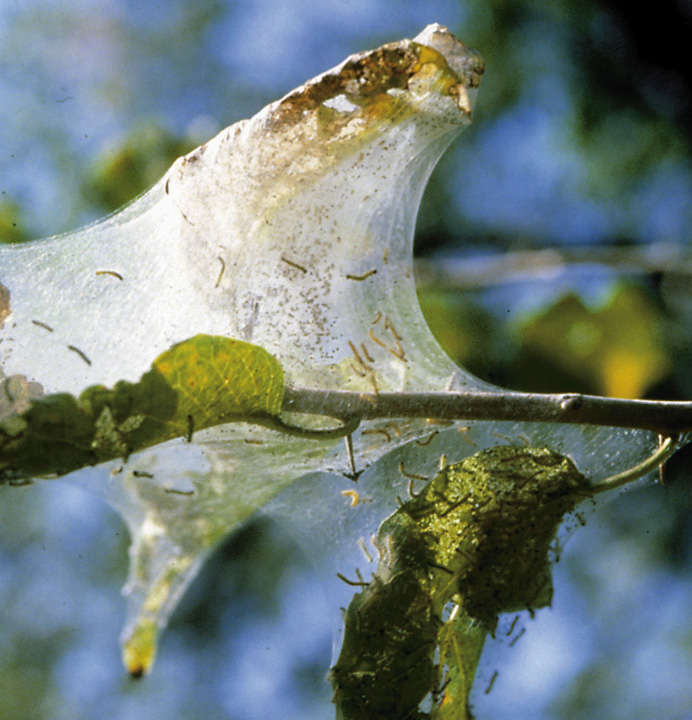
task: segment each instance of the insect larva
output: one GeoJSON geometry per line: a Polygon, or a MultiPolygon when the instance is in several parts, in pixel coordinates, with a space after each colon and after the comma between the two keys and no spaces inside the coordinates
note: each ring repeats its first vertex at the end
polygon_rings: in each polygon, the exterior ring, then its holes
{"type": "Polygon", "coordinates": [[[44,329],[50,332],[54,332],[53,328],[47,324],[37,320],[32,320],[31,322],[35,325],[44,329]]]}
{"type": "Polygon", "coordinates": [[[374,373],[370,373],[370,380],[373,387],[374,393],[377,396],[379,394],[379,390],[377,384],[374,373]]]}
{"type": "Polygon", "coordinates": [[[194,420],[192,415],[188,414],[186,420],[187,424],[186,441],[191,444],[194,430],[194,420]]]}
{"type": "Polygon", "coordinates": [[[381,561],[383,557],[383,551],[377,537],[374,533],[371,533],[370,538],[371,543],[375,547],[378,552],[378,559],[381,561]]]}
{"type": "Polygon", "coordinates": [[[365,342],[361,342],[360,345],[361,348],[365,357],[370,363],[374,363],[374,358],[372,358],[365,344],[365,342]]]}
{"type": "Polygon", "coordinates": [[[370,539],[373,546],[377,549],[378,553],[378,559],[381,563],[385,558],[390,549],[389,547],[389,540],[392,540],[390,535],[387,539],[387,544],[388,546],[383,548],[382,544],[378,538],[376,534],[371,534],[370,539]]]}
{"type": "Polygon", "coordinates": [[[215,284],[215,288],[219,287],[225,272],[226,264],[224,260],[221,256],[217,256],[217,258],[221,264],[220,271],[215,284]]]}
{"type": "Polygon", "coordinates": [[[388,316],[385,316],[384,325],[386,329],[389,329],[392,334],[397,341],[401,341],[402,337],[396,330],[388,316]]]}
{"type": "Polygon", "coordinates": [[[447,458],[446,454],[442,454],[440,457],[438,466],[440,471],[445,469],[444,468],[446,467],[447,463],[447,458]]]}
{"type": "Polygon", "coordinates": [[[346,274],[346,278],[351,280],[358,281],[363,281],[377,273],[377,269],[372,269],[361,275],[346,274]]]}
{"type": "Polygon", "coordinates": [[[398,469],[401,474],[405,477],[409,478],[413,480],[420,480],[425,482],[429,482],[429,478],[425,476],[413,473],[407,472],[404,466],[404,462],[402,460],[398,465],[398,469]]]}
{"type": "Polygon", "coordinates": [[[371,371],[373,368],[366,363],[361,356],[358,351],[353,342],[349,339],[348,343],[356,359],[361,366],[367,371],[371,371]]]}
{"type": "Polygon", "coordinates": [[[351,507],[354,507],[359,504],[360,500],[358,492],[354,490],[344,490],[340,492],[342,496],[349,498],[351,507]]]}
{"type": "Polygon", "coordinates": [[[425,418],[425,422],[430,425],[436,425],[446,427],[453,425],[453,421],[442,419],[440,418],[428,417],[425,418]]]}
{"type": "Polygon", "coordinates": [[[415,441],[417,445],[422,446],[426,446],[430,444],[434,438],[435,436],[439,434],[439,431],[435,430],[424,440],[418,439],[415,441]]]}
{"type": "Polygon", "coordinates": [[[350,363],[350,366],[354,373],[363,378],[367,376],[368,373],[355,365],[354,363],[350,363]]]}
{"type": "Polygon", "coordinates": [[[350,580],[340,573],[338,571],[336,574],[338,578],[347,584],[351,586],[362,587],[366,587],[370,584],[363,580],[358,571],[356,571],[360,581],[354,581],[350,580]]]}
{"type": "MultiPolygon", "coordinates": [[[[190,225],[194,226],[194,223],[191,222],[176,202],[171,197],[171,200],[183,217],[185,221],[189,223],[190,225]]],[[[170,177],[166,179],[164,187],[164,193],[170,197],[169,190],[170,177]]]]}
{"type": "Polygon", "coordinates": [[[388,346],[381,340],[375,335],[372,328],[370,328],[368,334],[371,339],[374,342],[379,345],[383,348],[388,348],[388,346]]]}
{"type": "Polygon", "coordinates": [[[508,646],[511,647],[518,641],[520,637],[522,637],[526,630],[526,628],[522,628],[518,634],[509,642],[508,646]]]}
{"type": "Polygon", "coordinates": [[[374,325],[378,323],[382,317],[382,315],[381,311],[376,311],[374,320],[372,321],[372,325],[374,325]]]}
{"type": "Polygon", "coordinates": [[[265,444],[263,440],[259,439],[246,438],[244,441],[247,444],[257,445],[261,445],[265,444]]]}
{"type": "Polygon", "coordinates": [[[372,557],[368,551],[364,541],[363,538],[359,538],[359,545],[364,554],[370,563],[374,562],[372,557]]]}
{"type": "Polygon", "coordinates": [[[67,348],[72,351],[79,355],[84,361],[87,365],[91,366],[92,365],[91,361],[85,353],[78,348],[72,345],[68,345],[67,348]]]}
{"type": "Polygon", "coordinates": [[[396,343],[396,348],[393,348],[387,345],[387,350],[393,355],[399,359],[405,362],[407,361],[405,355],[404,351],[398,339],[396,343]]]}
{"type": "Polygon", "coordinates": [[[495,681],[498,675],[498,671],[496,669],[493,674],[491,678],[487,687],[484,692],[486,695],[490,693],[494,684],[495,681]]]}
{"type": "Polygon", "coordinates": [[[367,429],[362,431],[361,435],[370,434],[377,434],[381,435],[385,438],[386,442],[391,442],[391,437],[385,429],[381,428],[374,428],[372,429],[367,429]]]}
{"type": "Polygon", "coordinates": [[[134,477],[151,479],[155,476],[153,474],[146,471],[144,471],[134,470],[133,473],[132,473],[134,477]]]}
{"type": "Polygon", "coordinates": [[[415,498],[416,496],[417,498],[420,493],[416,493],[414,490],[414,480],[410,479],[407,487],[408,493],[410,498],[415,498]]]}
{"type": "Polygon", "coordinates": [[[287,258],[282,255],[279,259],[288,265],[304,273],[307,273],[307,268],[287,258]]]}
{"type": "Polygon", "coordinates": [[[469,445],[473,447],[477,447],[477,445],[474,441],[469,435],[470,427],[468,426],[457,426],[457,431],[461,434],[464,441],[469,445]]]}
{"type": "Polygon", "coordinates": [[[184,496],[191,496],[195,494],[195,490],[189,490],[185,491],[177,489],[171,488],[164,488],[164,492],[168,494],[174,494],[184,496]]]}
{"type": "Polygon", "coordinates": [[[392,428],[392,429],[398,438],[402,438],[402,432],[401,430],[396,423],[390,423],[392,422],[385,424],[385,428],[392,428]]]}
{"type": "Polygon", "coordinates": [[[506,636],[509,637],[513,632],[517,622],[518,622],[519,618],[518,614],[517,616],[515,616],[512,622],[510,627],[506,633],[506,636]]]}
{"type": "Polygon", "coordinates": [[[115,271],[109,270],[99,270],[95,271],[96,276],[97,275],[109,275],[114,277],[121,281],[123,281],[123,276],[119,273],[115,271]]]}

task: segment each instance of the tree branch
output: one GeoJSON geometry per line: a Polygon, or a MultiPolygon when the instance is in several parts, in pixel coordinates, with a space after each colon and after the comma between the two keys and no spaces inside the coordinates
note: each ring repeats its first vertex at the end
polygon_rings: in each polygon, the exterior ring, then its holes
{"type": "Polygon", "coordinates": [[[645,429],[667,436],[692,431],[692,402],[682,401],[628,400],[570,393],[562,394],[542,394],[507,391],[479,391],[419,393],[409,392],[383,392],[372,394],[343,391],[328,391],[304,388],[286,387],[282,410],[293,412],[324,415],[346,419],[381,419],[408,417],[426,417],[451,420],[494,420],[536,422],[550,422],[645,429]]]}
{"type": "Polygon", "coordinates": [[[575,267],[600,265],[621,274],[643,274],[662,273],[686,276],[692,275],[692,256],[684,246],[675,243],[659,242],[643,246],[623,247],[567,247],[505,252],[501,254],[454,258],[445,257],[443,261],[432,258],[419,258],[415,260],[416,279],[419,287],[474,289],[494,286],[509,282],[526,281],[554,277],[575,267]]]}

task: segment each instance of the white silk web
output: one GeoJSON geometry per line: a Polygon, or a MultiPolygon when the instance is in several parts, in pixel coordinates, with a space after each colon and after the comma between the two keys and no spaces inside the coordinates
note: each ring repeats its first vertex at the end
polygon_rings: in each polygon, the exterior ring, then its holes
{"type": "MultiPolygon", "coordinates": [[[[79,393],[89,385],[136,381],[158,355],[180,341],[200,333],[228,336],[262,346],[278,358],[292,387],[354,390],[368,395],[383,391],[439,391],[481,387],[494,390],[453,364],[432,337],[418,306],[412,268],[412,237],[422,191],[441,153],[469,122],[482,68],[479,58],[439,25],[431,25],[415,38],[356,55],[179,159],[157,185],[116,215],[77,232],[0,251],[0,371],[33,391],[79,393]]],[[[124,516],[132,535],[127,624],[124,633],[126,653],[144,637],[153,651],[156,636],[206,556],[220,539],[272,500],[268,511],[288,522],[328,578],[335,578],[334,559],[345,575],[364,561],[357,541],[375,532],[413,476],[432,476],[443,453],[450,463],[499,442],[527,442],[570,455],[586,475],[602,476],[640,460],[650,452],[655,440],[648,433],[587,427],[487,422],[437,424],[403,419],[363,423],[352,439],[357,470],[367,469],[354,486],[344,440],[307,441],[241,422],[196,432],[190,444],[179,438],[112,463],[72,473],[69,479],[102,494],[124,516]]]]}

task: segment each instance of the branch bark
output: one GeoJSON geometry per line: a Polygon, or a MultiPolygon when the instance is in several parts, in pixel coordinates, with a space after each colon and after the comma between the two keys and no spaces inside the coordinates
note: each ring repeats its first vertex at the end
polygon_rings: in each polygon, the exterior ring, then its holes
{"type": "Polygon", "coordinates": [[[293,412],[324,415],[341,418],[345,420],[412,417],[426,417],[451,420],[498,420],[584,424],[649,430],[667,436],[692,431],[692,402],[682,401],[630,400],[571,393],[561,394],[543,394],[508,391],[477,391],[424,393],[404,392],[383,392],[372,394],[343,391],[328,391],[305,388],[286,387],[282,410],[293,412]]]}

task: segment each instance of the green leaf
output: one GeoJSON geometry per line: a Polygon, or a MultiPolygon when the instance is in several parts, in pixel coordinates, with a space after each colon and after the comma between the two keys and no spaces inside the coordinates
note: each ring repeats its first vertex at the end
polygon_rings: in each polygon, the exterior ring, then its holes
{"type": "Polygon", "coordinates": [[[475,678],[478,664],[488,631],[483,626],[476,623],[465,613],[461,606],[457,606],[452,617],[441,626],[438,638],[440,656],[437,671],[437,687],[442,690],[439,702],[432,710],[431,720],[472,720],[468,700],[475,678]]]}
{"type": "Polygon", "coordinates": [[[159,356],[137,384],[121,380],[111,389],[100,386],[89,387],[77,398],[67,393],[51,394],[33,400],[28,409],[0,420],[0,473],[9,478],[65,474],[74,470],[118,457],[126,457],[138,450],[177,437],[186,436],[189,440],[195,431],[240,419],[253,419],[264,423],[279,413],[283,396],[283,372],[277,360],[259,346],[219,336],[198,335],[175,345],[159,356]]]}

